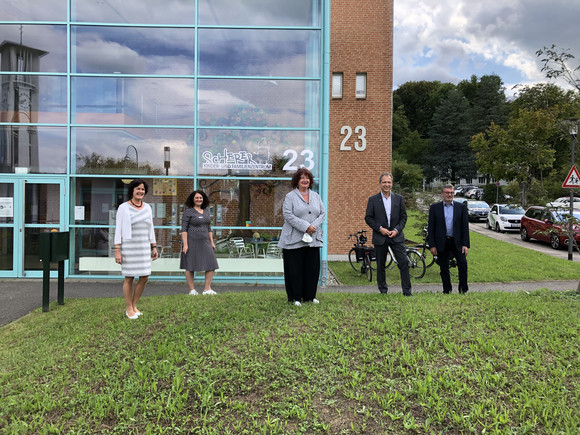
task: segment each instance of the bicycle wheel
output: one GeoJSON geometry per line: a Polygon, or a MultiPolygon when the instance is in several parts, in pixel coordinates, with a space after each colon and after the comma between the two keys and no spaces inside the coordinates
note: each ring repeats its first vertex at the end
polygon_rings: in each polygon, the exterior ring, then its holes
{"type": "Polygon", "coordinates": [[[391,270],[389,269],[393,269],[396,264],[393,260],[393,256],[391,254],[388,250],[386,254],[385,269],[391,270]]]}
{"type": "Polygon", "coordinates": [[[421,254],[424,260],[426,268],[430,267],[435,263],[435,259],[430,250],[427,246],[423,246],[421,252],[421,254]]]}
{"type": "Polygon", "coordinates": [[[363,267],[365,271],[366,276],[370,283],[371,281],[372,283],[372,273],[371,262],[371,258],[369,253],[365,253],[363,261],[363,267]]]}
{"type": "Polygon", "coordinates": [[[356,250],[353,246],[349,252],[348,256],[349,260],[349,262],[351,266],[355,272],[360,273],[360,268],[361,264],[356,259],[356,250]]]}
{"type": "Polygon", "coordinates": [[[455,280],[456,279],[458,279],[458,269],[457,262],[455,258],[451,258],[449,262],[449,267],[450,277],[455,280]]]}
{"type": "Polygon", "coordinates": [[[420,279],[424,276],[426,269],[425,262],[423,258],[419,252],[413,249],[407,251],[407,256],[409,260],[409,272],[412,277],[416,279],[420,279]]]}

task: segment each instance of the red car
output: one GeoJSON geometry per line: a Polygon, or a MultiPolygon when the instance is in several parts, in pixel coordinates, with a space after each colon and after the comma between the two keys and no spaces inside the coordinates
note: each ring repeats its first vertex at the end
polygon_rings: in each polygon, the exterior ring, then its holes
{"type": "MultiPolygon", "coordinates": [[[[569,210],[561,209],[553,209],[548,207],[538,206],[531,206],[526,212],[521,221],[520,233],[522,241],[527,241],[534,239],[549,242],[552,248],[557,249],[568,245],[568,237],[566,231],[566,224],[564,215],[569,214],[569,210]]],[[[580,225],[574,224],[573,226],[574,238],[577,244],[580,243],[580,225]]],[[[574,210],[574,218],[580,221],[580,210],[574,210]]]]}

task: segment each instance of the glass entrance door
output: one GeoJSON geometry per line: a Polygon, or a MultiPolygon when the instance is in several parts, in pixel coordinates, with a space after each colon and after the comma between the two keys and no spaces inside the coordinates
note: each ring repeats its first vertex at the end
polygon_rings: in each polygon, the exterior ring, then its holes
{"type": "MultiPolygon", "coordinates": [[[[66,200],[64,179],[19,179],[8,182],[0,182],[0,276],[9,277],[42,277],[42,263],[39,258],[39,236],[40,232],[60,231],[64,230],[66,200]]],[[[52,264],[50,270],[56,270],[57,264],[52,264]]]]}
{"type": "Polygon", "coordinates": [[[15,245],[16,241],[15,232],[15,186],[13,182],[0,182],[0,276],[10,277],[15,275],[15,245]]]}

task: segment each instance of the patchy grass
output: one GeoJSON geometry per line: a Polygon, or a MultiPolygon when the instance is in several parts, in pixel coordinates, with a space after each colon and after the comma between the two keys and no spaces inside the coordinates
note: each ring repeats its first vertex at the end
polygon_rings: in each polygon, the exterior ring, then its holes
{"type": "Polygon", "coordinates": [[[576,434],[580,425],[580,299],[577,294],[543,291],[531,293],[496,293],[457,295],[426,293],[408,299],[400,295],[358,294],[322,294],[320,305],[291,306],[280,292],[231,293],[209,298],[180,295],[142,298],[143,317],[133,322],[125,317],[122,299],[68,299],[65,306],[52,305],[49,313],[36,312],[0,330],[0,431],[4,433],[272,433],[276,434],[299,433],[483,433],[576,434]]]}
{"type": "MultiPolygon", "coordinates": [[[[503,282],[526,281],[559,280],[577,280],[580,275],[580,268],[578,264],[567,260],[557,258],[508,243],[490,238],[483,235],[471,232],[470,237],[471,248],[467,257],[469,282],[503,282]]],[[[369,282],[365,277],[354,271],[348,262],[330,262],[330,267],[340,282],[345,285],[376,285],[376,273],[373,274],[373,282],[369,282]]],[[[439,283],[441,279],[439,273],[439,267],[435,264],[427,269],[424,277],[413,282],[426,283],[439,283]]],[[[387,283],[400,283],[398,267],[386,271],[387,283]]],[[[414,222],[416,215],[410,215],[410,221],[414,222]]],[[[419,241],[418,237],[412,236],[413,240],[419,241]]]]}

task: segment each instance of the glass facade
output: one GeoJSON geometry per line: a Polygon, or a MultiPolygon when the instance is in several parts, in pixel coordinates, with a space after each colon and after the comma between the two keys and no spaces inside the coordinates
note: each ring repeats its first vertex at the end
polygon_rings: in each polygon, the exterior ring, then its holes
{"type": "Polygon", "coordinates": [[[126,199],[126,185],[137,176],[149,182],[149,192],[145,199],[152,207],[161,258],[167,260],[153,276],[183,276],[177,265],[180,249],[180,221],[184,201],[194,189],[202,188],[209,196],[218,257],[235,257],[227,242],[233,237],[243,237],[254,256],[242,259],[248,262],[248,273],[220,271],[215,279],[281,279],[279,271],[261,272],[257,265],[269,242],[276,242],[283,224],[282,205],[293,172],[304,166],[314,173],[317,186],[323,184],[327,172],[321,159],[327,146],[324,120],[327,115],[324,45],[330,30],[323,27],[326,6],[324,0],[236,0],[234,8],[230,0],[44,0],[40,8],[37,0],[0,0],[0,252],[0,276],[33,276],[40,268],[34,258],[39,231],[71,231],[69,276],[120,276],[120,272],[111,261],[116,207],[126,199]],[[44,212],[45,220],[30,222],[44,212]],[[41,192],[46,205],[42,205],[36,192],[41,192]]]}

